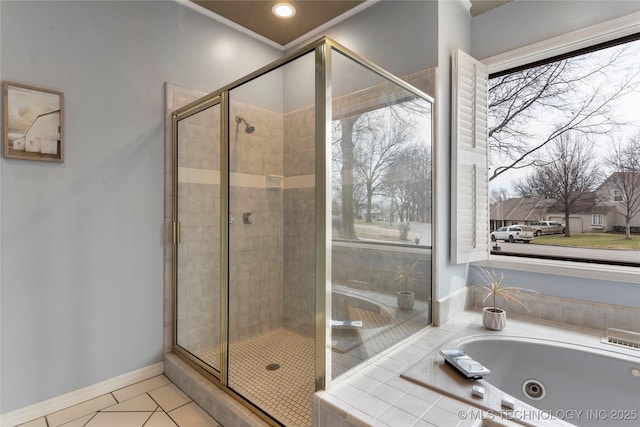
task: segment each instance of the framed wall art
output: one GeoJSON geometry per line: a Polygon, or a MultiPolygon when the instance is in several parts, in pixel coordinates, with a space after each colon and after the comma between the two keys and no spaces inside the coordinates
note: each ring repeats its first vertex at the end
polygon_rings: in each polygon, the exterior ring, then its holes
{"type": "Polygon", "coordinates": [[[64,112],[64,96],[62,92],[4,81],[3,86],[3,156],[7,158],[59,162],[64,162],[64,142],[63,138],[64,112]]]}

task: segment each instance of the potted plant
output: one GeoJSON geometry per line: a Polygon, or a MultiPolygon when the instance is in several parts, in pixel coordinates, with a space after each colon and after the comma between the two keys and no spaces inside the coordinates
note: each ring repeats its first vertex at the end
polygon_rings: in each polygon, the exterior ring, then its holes
{"type": "Polygon", "coordinates": [[[506,313],[505,309],[498,307],[496,302],[500,296],[507,302],[513,302],[523,307],[529,311],[527,303],[522,300],[522,294],[526,292],[535,292],[524,288],[516,287],[507,287],[503,286],[504,276],[502,272],[499,277],[494,270],[490,272],[479,267],[480,272],[484,279],[485,285],[477,285],[478,288],[482,290],[481,300],[483,304],[491,297],[491,305],[483,308],[483,324],[487,329],[499,331],[503,329],[506,325],[506,313]]]}
{"type": "Polygon", "coordinates": [[[396,286],[397,292],[397,305],[402,310],[412,310],[415,302],[415,294],[412,289],[417,284],[419,279],[422,276],[416,270],[422,260],[418,260],[412,264],[399,263],[393,262],[394,266],[394,277],[393,282],[396,286]]]}

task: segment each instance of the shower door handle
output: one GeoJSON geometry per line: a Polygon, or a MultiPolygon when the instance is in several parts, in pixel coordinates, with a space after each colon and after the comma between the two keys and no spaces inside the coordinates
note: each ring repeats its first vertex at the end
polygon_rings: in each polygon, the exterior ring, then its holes
{"type": "Polygon", "coordinates": [[[179,244],[180,242],[180,222],[178,221],[174,221],[173,224],[173,244],[179,244]]]}

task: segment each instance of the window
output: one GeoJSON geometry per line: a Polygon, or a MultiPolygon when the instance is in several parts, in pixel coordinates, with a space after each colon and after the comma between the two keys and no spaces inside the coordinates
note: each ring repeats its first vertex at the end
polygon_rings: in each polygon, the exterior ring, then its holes
{"type": "MultiPolygon", "coordinates": [[[[640,26],[636,22],[617,32],[613,30],[603,31],[610,39],[612,34],[619,34],[625,37],[587,47],[582,42],[562,40],[566,45],[579,46],[580,50],[540,61],[541,52],[527,52],[535,60],[528,64],[520,58],[514,60],[517,67],[508,69],[502,57],[488,58],[489,69],[495,72],[488,78],[488,187],[490,206],[490,232],[505,224],[537,225],[546,221],[547,230],[537,231],[532,245],[536,252],[524,256],[586,262],[618,263],[624,265],[638,265],[640,249],[634,242],[627,248],[629,262],[614,255],[609,259],[592,250],[597,244],[584,242],[585,235],[592,232],[609,231],[620,218],[611,202],[611,189],[606,178],[629,169],[617,169],[611,155],[615,145],[620,153],[629,153],[627,146],[634,146],[631,152],[640,153],[639,119],[633,106],[640,102],[637,89],[640,85],[640,26]],[[586,166],[580,172],[582,184],[574,191],[571,182],[563,183],[557,178],[576,165],[586,166]],[[575,244],[555,255],[550,255],[550,246],[575,244]],[[538,99],[542,87],[552,88],[538,99]],[[573,159],[564,164],[556,159],[573,159]],[[609,215],[617,220],[604,221],[609,215]]],[[[522,256],[522,244],[502,245],[500,255],[512,253],[522,256]]],[[[460,195],[470,192],[457,185],[453,199],[460,205],[460,195]]],[[[452,137],[462,124],[454,121],[456,112],[452,109],[452,137]]],[[[452,242],[461,242],[461,232],[454,227],[452,242]]],[[[552,42],[539,51],[559,52],[560,47],[551,48],[552,42]]],[[[585,39],[603,41],[599,37],[584,31],[585,39]]],[[[481,188],[476,189],[465,200],[473,200],[481,188]]],[[[458,134],[473,133],[473,124],[470,129],[458,130],[458,134]]],[[[640,223],[640,211],[630,221],[640,223]]],[[[606,238],[614,233],[601,233],[598,237],[606,238]]],[[[453,156],[462,157],[459,146],[453,156]]],[[[456,205],[452,201],[452,215],[456,215],[456,205]]],[[[460,167],[460,162],[454,162],[453,168],[460,167]]],[[[476,215],[476,225],[482,219],[476,215]]],[[[453,106],[457,95],[454,91],[453,106]]]]}
{"type": "Polygon", "coordinates": [[[614,189],[613,192],[613,201],[617,202],[621,202],[623,199],[622,191],[618,189],[614,189]]]}
{"type": "MultiPolygon", "coordinates": [[[[564,218],[563,227],[541,226],[534,243],[533,256],[584,259],[612,262],[618,260],[618,253],[608,254],[592,250],[613,247],[631,252],[638,258],[640,247],[616,234],[613,223],[605,225],[602,210],[616,210],[602,194],[618,182],[613,176],[627,172],[622,164],[628,162],[630,153],[639,159],[631,159],[631,164],[640,164],[640,152],[634,148],[640,146],[640,119],[630,106],[640,104],[640,97],[634,92],[640,85],[640,42],[637,36],[600,45],[590,49],[490,75],[488,87],[489,189],[501,197],[495,204],[510,204],[514,209],[493,210],[492,221],[514,221],[527,225],[532,218],[564,218]],[[560,253],[554,253],[557,245],[567,247],[560,253]],[[586,227],[590,218],[592,227],[586,227]]],[[[517,245],[502,245],[502,253],[521,254],[522,248],[517,245]]],[[[640,206],[629,220],[633,223],[640,222],[640,206]]],[[[614,202],[623,200],[619,189],[613,188],[614,202]]]]}
{"type": "Polygon", "coordinates": [[[592,217],[592,226],[601,227],[604,225],[603,216],[602,214],[593,214],[592,217]]]}

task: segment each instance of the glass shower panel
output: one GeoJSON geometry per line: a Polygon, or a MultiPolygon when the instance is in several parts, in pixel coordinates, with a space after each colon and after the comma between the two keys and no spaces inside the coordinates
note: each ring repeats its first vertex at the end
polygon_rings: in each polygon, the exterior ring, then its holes
{"type": "Polygon", "coordinates": [[[431,103],[343,55],[335,53],[332,57],[332,167],[331,171],[332,235],[332,357],[331,370],[333,378],[406,338],[431,322],[431,224],[432,208],[431,103]]]}
{"type": "Polygon", "coordinates": [[[284,425],[311,425],[311,397],[315,390],[315,201],[314,160],[315,140],[314,113],[314,54],[309,54],[229,91],[229,209],[233,219],[229,226],[229,260],[228,387],[284,425]]]}
{"type": "Polygon", "coordinates": [[[179,121],[177,129],[177,179],[177,213],[178,229],[176,299],[176,345],[203,363],[220,372],[220,204],[220,105],[216,104],[179,121]]]}

